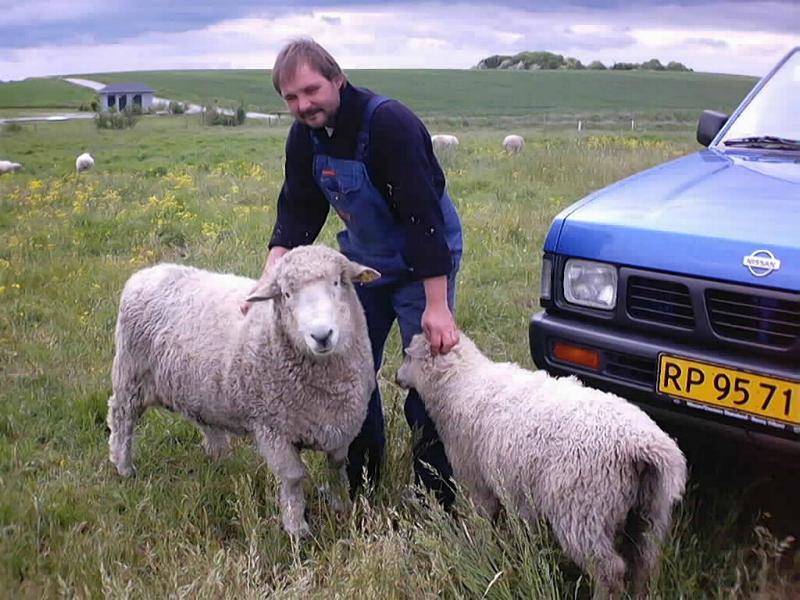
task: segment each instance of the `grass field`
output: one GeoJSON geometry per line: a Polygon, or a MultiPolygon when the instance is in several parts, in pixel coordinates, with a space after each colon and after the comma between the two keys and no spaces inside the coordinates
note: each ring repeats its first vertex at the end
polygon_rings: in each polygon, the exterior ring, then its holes
{"type": "MultiPolygon", "coordinates": [[[[164,260],[255,276],[260,272],[281,181],[285,128],[252,123],[238,129],[203,128],[193,116],[144,119],[131,131],[98,131],[91,122],[30,125],[1,137],[5,153],[25,164],[24,172],[0,178],[0,446],[0,597],[227,598],[589,598],[591,585],[562,555],[545,527],[527,527],[511,514],[492,525],[461,499],[456,519],[423,502],[402,500],[410,478],[410,435],[403,417],[401,392],[392,381],[400,357],[396,331],[392,337],[382,378],[389,443],[386,474],[372,499],[360,499],[349,517],[335,517],[310,487],[309,515],[315,538],[292,546],[281,531],[273,479],[248,442],[236,443],[232,455],[215,464],[206,460],[196,428],[171,414],[150,410],[139,423],[136,456],[138,478],[121,481],[107,459],[106,401],[109,395],[114,326],[119,295],[126,278],[140,267],[164,260]],[[86,148],[96,156],[96,168],[76,178],[73,158],[86,148]]],[[[537,307],[541,244],[550,221],[560,209],[590,191],[639,170],[696,149],[691,127],[645,135],[614,131],[583,135],[519,121],[528,144],[522,156],[508,157],[499,150],[506,131],[487,121],[477,128],[462,125],[451,130],[462,140],[457,152],[442,157],[451,192],[464,222],[466,250],[459,282],[458,322],[491,357],[532,366],[527,347],[527,321],[537,307]]],[[[692,471],[689,495],[677,511],[654,598],[780,598],[795,592],[792,566],[777,567],[789,544],[752,499],[753,481],[742,479],[743,463],[728,459],[703,463],[706,450],[689,454],[692,471]]],[[[321,241],[332,245],[338,224],[331,216],[321,241]]],[[[311,455],[311,473],[318,482],[323,464],[311,455]]]]}
{"type": "MultiPolygon", "coordinates": [[[[700,73],[597,71],[535,71],[529,72],[450,70],[353,70],[348,73],[353,84],[367,87],[401,100],[419,113],[426,115],[491,116],[504,115],[517,116],[546,113],[598,113],[621,112],[650,116],[659,115],[694,120],[702,109],[731,111],[757,81],[751,77],[700,73]]],[[[189,70],[185,71],[154,71],[79,75],[107,83],[130,81],[140,81],[156,89],[159,96],[209,105],[217,101],[222,105],[237,106],[241,100],[248,109],[272,112],[286,109],[272,87],[269,70],[189,70]]],[[[5,88],[41,85],[35,80],[14,84],[0,84],[0,107],[21,105],[5,88]]]]}
{"type": "Polygon", "coordinates": [[[95,94],[90,90],[73,85],[59,79],[31,79],[19,82],[0,83],[0,109],[21,108],[76,109],[83,103],[90,103],[95,94]]]}

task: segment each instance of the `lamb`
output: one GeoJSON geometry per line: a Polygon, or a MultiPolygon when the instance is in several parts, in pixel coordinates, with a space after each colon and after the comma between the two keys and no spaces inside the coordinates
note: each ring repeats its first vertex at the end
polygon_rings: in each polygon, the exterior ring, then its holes
{"type": "Polygon", "coordinates": [[[0,160],[0,175],[8,173],[14,173],[19,171],[22,169],[22,165],[19,163],[6,160],[0,160]]]}
{"type": "Polygon", "coordinates": [[[434,151],[439,151],[447,149],[455,149],[459,145],[459,141],[457,137],[453,135],[443,134],[432,135],[431,140],[434,151]]]}
{"type": "Polygon", "coordinates": [[[136,421],[148,407],[162,407],[183,415],[198,424],[207,454],[216,459],[228,450],[229,434],[250,436],[280,483],[280,507],[283,527],[291,536],[304,537],[310,531],[304,516],[305,502],[303,484],[308,474],[299,453],[303,448],[326,452],[336,495],[334,508],[341,509],[348,503],[345,465],[348,447],[362,426],[375,382],[372,356],[365,317],[352,282],[374,281],[380,274],[322,245],[293,248],[276,264],[269,280],[256,286],[252,279],[172,264],[161,264],[133,273],[122,292],[116,330],[116,351],[112,371],[113,393],[108,402],[110,459],[122,476],[133,476],[132,439],[136,421]],[[245,299],[255,302],[245,317],[238,308],[245,299]]]}
{"type": "Polygon", "coordinates": [[[510,154],[515,154],[519,153],[523,150],[524,146],[524,139],[521,135],[512,134],[508,135],[503,139],[502,146],[505,151],[510,154]]]}
{"type": "Polygon", "coordinates": [[[597,597],[623,592],[627,578],[636,594],[645,594],[650,580],[657,572],[660,558],[660,543],[671,526],[671,507],[682,498],[687,478],[685,458],[675,442],[636,406],[615,395],[585,387],[575,378],[554,378],[542,371],[532,372],[511,363],[492,363],[463,332],[459,344],[447,354],[433,357],[423,335],[414,336],[396,378],[400,386],[417,388],[441,437],[456,478],[465,488],[478,509],[487,516],[495,516],[501,501],[529,522],[544,516],[567,555],[593,577],[597,597]],[[615,538],[619,533],[622,541],[615,549],[615,538]]]}
{"type": "Polygon", "coordinates": [[[94,166],[95,162],[92,156],[88,153],[83,153],[77,157],[76,162],[76,174],[90,169],[94,166]]]}

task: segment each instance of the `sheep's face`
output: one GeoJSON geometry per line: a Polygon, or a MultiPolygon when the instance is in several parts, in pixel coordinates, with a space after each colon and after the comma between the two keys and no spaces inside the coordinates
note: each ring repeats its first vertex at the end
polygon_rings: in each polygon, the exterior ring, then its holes
{"type": "Polygon", "coordinates": [[[424,375],[425,371],[431,369],[434,358],[431,353],[429,343],[423,334],[418,334],[413,337],[409,346],[405,350],[405,355],[402,363],[396,374],[396,382],[405,389],[413,388],[418,389],[422,387],[425,380],[424,375]]]}
{"type": "Polygon", "coordinates": [[[396,382],[403,388],[414,388],[421,392],[436,386],[437,382],[442,382],[455,374],[457,370],[465,365],[465,354],[475,350],[474,344],[461,332],[459,343],[446,354],[438,354],[434,356],[431,352],[430,344],[424,334],[415,335],[406,349],[404,359],[396,375],[396,382]]]}
{"type": "Polygon", "coordinates": [[[274,277],[262,288],[255,290],[248,300],[253,301],[270,299],[276,302],[278,318],[282,320],[282,328],[299,350],[317,357],[332,355],[339,351],[347,351],[349,339],[356,327],[352,311],[361,309],[353,284],[358,281],[371,281],[381,276],[377,271],[351,261],[336,251],[323,246],[301,246],[287,253],[276,266],[274,277]]]}

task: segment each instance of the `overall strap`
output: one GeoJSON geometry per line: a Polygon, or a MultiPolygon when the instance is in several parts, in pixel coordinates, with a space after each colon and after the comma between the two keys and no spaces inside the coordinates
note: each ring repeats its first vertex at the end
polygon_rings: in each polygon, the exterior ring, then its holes
{"type": "Polygon", "coordinates": [[[369,143],[369,130],[373,114],[378,107],[391,99],[384,96],[375,95],[367,102],[362,115],[362,123],[361,128],[358,134],[355,155],[355,160],[362,162],[366,162],[369,143]]]}

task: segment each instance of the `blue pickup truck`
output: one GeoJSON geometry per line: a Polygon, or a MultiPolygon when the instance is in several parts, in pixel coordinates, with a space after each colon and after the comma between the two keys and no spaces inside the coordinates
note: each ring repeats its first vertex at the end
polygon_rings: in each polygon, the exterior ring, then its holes
{"type": "Polygon", "coordinates": [[[637,174],[591,194],[556,215],[545,241],[540,296],[542,311],[534,315],[529,326],[530,351],[537,366],[555,375],[575,375],[591,386],[617,393],[638,404],[663,424],[705,428],[779,451],[800,454],[800,48],[796,48],[759,82],[731,116],[705,110],[698,123],[697,138],[705,149],[637,174]]]}

